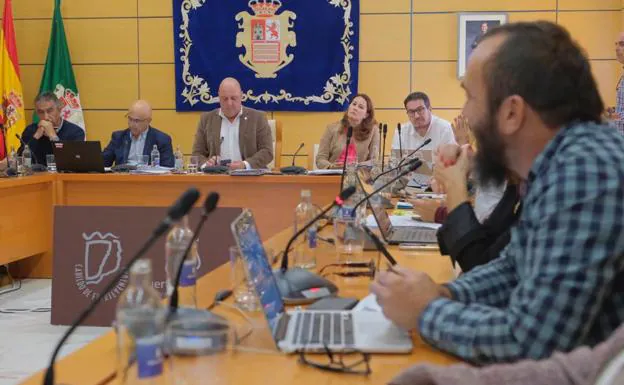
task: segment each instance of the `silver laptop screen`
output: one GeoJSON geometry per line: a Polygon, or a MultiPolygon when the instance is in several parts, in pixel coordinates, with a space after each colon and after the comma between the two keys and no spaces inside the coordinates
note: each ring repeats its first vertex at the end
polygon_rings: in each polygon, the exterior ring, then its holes
{"type": "Polygon", "coordinates": [[[232,223],[232,228],[233,234],[248,269],[249,278],[254,285],[273,335],[275,335],[275,331],[279,320],[284,311],[284,305],[270,265],[266,256],[265,251],[252,214],[250,210],[244,210],[242,214],[232,223]]]}
{"type": "Polygon", "coordinates": [[[369,203],[380,230],[385,238],[389,238],[392,227],[391,221],[381,200],[378,195],[369,199],[369,203]]]}

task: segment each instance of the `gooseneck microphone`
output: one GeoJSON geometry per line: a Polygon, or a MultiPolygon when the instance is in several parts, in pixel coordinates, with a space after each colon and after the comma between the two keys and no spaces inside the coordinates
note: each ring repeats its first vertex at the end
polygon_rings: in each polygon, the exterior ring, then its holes
{"type": "Polygon", "coordinates": [[[288,268],[288,253],[293,242],[311,226],[328,212],[335,206],[342,206],[346,200],[354,194],[356,190],[355,186],[350,186],[341,192],[332,203],[293,235],[288,242],[284,251],[280,267],[274,273],[280,292],[285,303],[290,304],[295,304],[309,302],[320,297],[318,295],[326,296],[335,294],[339,289],[331,282],[305,269],[299,268],[288,268]]]}
{"type": "Polygon", "coordinates": [[[281,173],[289,175],[292,175],[305,174],[307,171],[304,167],[295,166],[295,160],[297,155],[301,150],[304,146],[305,144],[302,142],[292,156],[292,162],[291,166],[283,167],[280,169],[281,173]]]}
{"type": "Polygon", "coordinates": [[[179,292],[179,286],[184,263],[193,245],[199,236],[204,224],[211,213],[216,209],[219,198],[219,194],[215,192],[211,192],[206,198],[203,205],[203,211],[198,224],[195,229],[191,240],[187,246],[180,260],[180,261],[175,279],[172,294],[171,293],[169,304],[170,314],[176,312],[178,308],[179,292]]]}
{"type": "Polygon", "coordinates": [[[374,234],[365,224],[363,227],[364,230],[373,242],[377,250],[381,252],[388,261],[391,266],[396,266],[397,262],[394,258],[389,252],[383,243],[376,234],[374,234]]]}
{"type": "Polygon", "coordinates": [[[129,261],[110,281],[104,289],[101,295],[97,297],[89,305],[77,318],[63,335],[54,350],[44,377],[43,385],[54,385],[54,364],[62,346],[73,332],[93,311],[110,290],[114,288],[120,278],[129,271],[133,264],[146,253],[165,232],[170,228],[173,223],[177,221],[189,212],[199,197],[199,191],[195,188],[190,188],[180,196],[176,202],[169,208],[166,218],[160,223],[137,253],[129,261]]]}
{"type": "Polygon", "coordinates": [[[399,166],[406,162],[408,159],[418,151],[430,143],[432,139],[430,138],[428,138],[419,146],[414,150],[411,152],[404,158],[399,162],[399,166]]]}
{"type": "Polygon", "coordinates": [[[382,165],[381,169],[383,173],[384,170],[385,164],[385,156],[386,144],[387,128],[387,124],[384,124],[383,127],[383,143],[382,150],[383,148],[382,155],[382,165]]]}
{"type": "Polygon", "coordinates": [[[401,132],[402,128],[401,123],[398,123],[397,126],[398,135],[399,143],[399,154],[401,159],[403,158],[402,145],[402,139],[401,132]]]}
{"type": "Polygon", "coordinates": [[[349,156],[349,148],[351,141],[351,140],[353,133],[353,127],[349,124],[347,131],[346,143],[345,152],[345,156],[343,164],[343,168],[340,182],[339,191],[341,191],[342,193],[344,178],[345,178],[346,168],[349,156]]]}
{"type": "Polygon", "coordinates": [[[390,185],[404,176],[414,171],[422,166],[423,162],[415,158],[409,165],[408,170],[403,171],[386,183],[363,198],[352,208],[354,212],[359,206],[365,202],[371,197],[375,195],[390,185]]]}
{"type": "MultiPolygon", "coordinates": [[[[379,123],[379,136],[381,142],[383,127],[383,123],[379,123]]],[[[381,158],[382,156],[382,147],[380,143],[378,150],[378,158],[381,158]]]]}
{"type": "Polygon", "coordinates": [[[373,179],[372,178],[371,184],[373,184],[381,177],[385,175],[394,171],[398,170],[403,167],[406,166],[410,165],[417,161],[419,161],[419,158],[415,158],[411,160],[406,164],[400,165],[394,168],[388,170],[378,175],[373,179]]]}

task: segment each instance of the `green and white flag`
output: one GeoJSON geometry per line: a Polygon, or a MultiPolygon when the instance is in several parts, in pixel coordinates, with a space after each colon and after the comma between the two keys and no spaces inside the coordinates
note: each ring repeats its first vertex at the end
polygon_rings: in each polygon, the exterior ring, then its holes
{"type": "MultiPolygon", "coordinates": [[[[63,105],[62,112],[63,119],[67,120],[85,129],[84,119],[78,90],[72,67],[70,55],[66,38],[60,6],[61,0],[54,0],[55,3],[51,34],[46,61],[39,92],[54,92],[63,105]]],[[[35,111],[34,121],[37,122],[39,119],[35,111]]]]}

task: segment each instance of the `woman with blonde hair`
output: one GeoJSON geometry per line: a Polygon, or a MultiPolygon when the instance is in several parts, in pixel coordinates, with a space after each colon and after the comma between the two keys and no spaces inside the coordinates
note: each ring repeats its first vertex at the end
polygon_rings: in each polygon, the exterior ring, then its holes
{"type": "Polygon", "coordinates": [[[327,128],[321,139],[318,153],[315,160],[318,169],[341,168],[345,162],[357,162],[374,161],[379,144],[379,133],[375,128],[376,124],[372,100],[365,94],[357,94],[351,102],[341,121],[330,124],[327,128]],[[347,132],[349,127],[353,127],[353,134],[349,148],[345,149],[347,132]]]}

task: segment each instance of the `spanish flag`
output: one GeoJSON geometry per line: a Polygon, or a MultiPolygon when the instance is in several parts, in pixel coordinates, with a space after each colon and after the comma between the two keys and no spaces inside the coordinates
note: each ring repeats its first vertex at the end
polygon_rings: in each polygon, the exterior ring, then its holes
{"type": "Polygon", "coordinates": [[[4,131],[0,136],[0,160],[6,158],[6,151],[14,147],[16,150],[19,146],[19,142],[15,134],[21,134],[25,127],[25,118],[22,85],[20,78],[20,74],[12,12],[11,0],[5,0],[3,16],[3,24],[0,36],[0,93],[2,104],[0,111],[0,123],[2,124],[4,131]]]}

